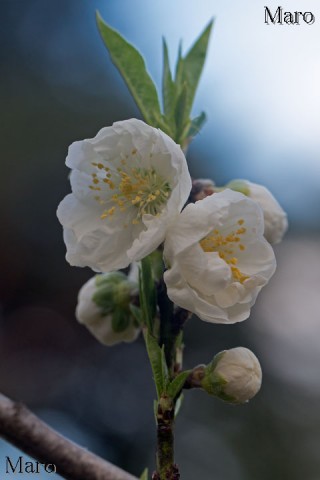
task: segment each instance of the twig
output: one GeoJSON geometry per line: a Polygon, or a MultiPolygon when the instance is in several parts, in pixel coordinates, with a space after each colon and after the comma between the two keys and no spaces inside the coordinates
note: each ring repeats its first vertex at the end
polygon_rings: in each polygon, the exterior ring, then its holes
{"type": "Polygon", "coordinates": [[[174,462],[174,404],[170,402],[164,397],[162,397],[159,402],[157,414],[157,470],[156,475],[153,476],[153,480],[157,479],[157,474],[159,480],[179,480],[180,478],[179,468],[174,462]]]}
{"type": "Polygon", "coordinates": [[[70,480],[137,480],[137,478],[97,456],[91,453],[60,435],[38,418],[21,403],[14,402],[0,393],[0,436],[40,462],[44,464],[55,464],[58,473],[64,478],[70,480]]]}

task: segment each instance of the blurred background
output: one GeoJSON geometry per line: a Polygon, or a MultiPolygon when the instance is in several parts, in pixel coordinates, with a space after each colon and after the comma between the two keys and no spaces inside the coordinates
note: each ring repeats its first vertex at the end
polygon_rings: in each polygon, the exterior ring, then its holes
{"type": "MultiPolygon", "coordinates": [[[[94,136],[102,126],[140,115],[100,39],[95,24],[95,9],[144,54],[150,73],[160,87],[162,66],[161,37],[166,36],[173,66],[180,37],[185,51],[214,15],[216,21],[193,113],[206,110],[208,123],[191,146],[188,159],[192,177],[212,177],[218,185],[238,177],[267,185],[288,213],[290,228],[285,240],[276,249],[278,264],[276,275],[260,295],[249,320],[234,326],[209,325],[193,317],[186,328],[185,367],[208,362],[217,351],[241,345],[252,349],[261,360],[264,373],[263,387],[257,398],[243,407],[231,407],[196,391],[187,393],[176,427],[177,458],[184,479],[245,480],[320,480],[320,313],[320,217],[320,4],[315,0],[285,2],[284,10],[312,11],[317,19],[312,26],[264,25],[264,1],[200,0],[194,2],[183,0],[0,0],[1,12],[1,178],[0,201],[1,223],[0,248],[0,391],[23,402],[60,432],[138,476],[146,465],[153,466],[155,435],[152,402],[155,395],[143,342],[109,348],[100,346],[74,318],[77,291],[93,272],[67,265],[61,227],[56,218],[57,205],[70,189],[64,161],[69,143],[94,136]]],[[[4,457],[20,455],[11,446],[0,440],[0,474],[4,474],[4,457]]],[[[275,11],[279,3],[270,0],[267,6],[275,11]]],[[[33,478],[50,478],[43,473],[33,478]]]]}

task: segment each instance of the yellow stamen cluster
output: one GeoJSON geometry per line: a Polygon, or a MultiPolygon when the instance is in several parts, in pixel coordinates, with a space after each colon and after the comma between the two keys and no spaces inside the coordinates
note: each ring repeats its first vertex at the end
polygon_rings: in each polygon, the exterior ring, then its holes
{"type": "Polygon", "coordinates": [[[221,258],[229,265],[235,280],[242,283],[250,277],[243,274],[236,265],[238,264],[238,260],[236,252],[237,250],[244,251],[246,246],[241,243],[241,236],[246,233],[246,229],[243,225],[245,220],[241,219],[237,222],[240,228],[238,228],[225,236],[217,229],[214,229],[210,234],[200,241],[200,244],[204,252],[217,252],[221,258]]]}
{"type": "Polygon", "coordinates": [[[105,209],[101,215],[101,219],[110,218],[118,211],[122,212],[126,211],[129,207],[134,207],[135,210],[132,224],[138,224],[143,214],[159,215],[163,205],[165,204],[171,192],[170,184],[161,176],[156,171],[153,167],[147,168],[143,168],[139,167],[139,160],[136,155],[138,151],[134,149],[131,153],[131,166],[127,165],[128,154],[125,159],[120,160],[121,167],[115,168],[106,167],[103,163],[91,163],[95,168],[95,172],[91,174],[92,178],[92,183],[89,187],[91,190],[101,192],[101,197],[100,195],[93,197],[102,205],[110,204],[110,208],[105,209]],[[112,196],[108,195],[103,195],[106,186],[114,192],[112,196]]]}

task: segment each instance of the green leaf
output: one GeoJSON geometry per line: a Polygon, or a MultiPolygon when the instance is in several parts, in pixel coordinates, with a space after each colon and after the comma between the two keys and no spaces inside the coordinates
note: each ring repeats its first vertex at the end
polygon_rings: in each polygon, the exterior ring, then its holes
{"type": "Polygon", "coordinates": [[[157,425],[158,419],[158,400],[154,400],[153,403],[153,411],[156,425],[157,425]]]}
{"type": "Polygon", "coordinates": [[[178,83],[179,85],[182,74],[183,63],[182,50],[182,41],[180,41],[179,44],[178,51],[178,55],[176,67],[175,76],[175,81],[177,85],[178,83]]]}
{"type": "Polygon", "coordinates": [[[152,252],[149,256],[151,262],[151,266],[153,278],[155,282],[159,282],[163,276],[164,271],[163,252],[157,249],[152,252]]]}
{"type": "Polygon", "coordinates": [[[167,389],[169,382],[169,376],[168,367],[166,361],[165,354],[164,345],[162,345],[161,350],[161,364],[163,383],[163,391],[162,393],[167,391],[167,389]]]}
{"type": "Polygon", "coordinates": [[[141,262],[141,267],[139,272],[140,288],[140,303],[142,311],[143,319],[151,333],[153,330],[153,322],[156,312],[156,304],[157,300],[155,283],[153,278],[151,261],[149,257],[145,257],[141,262]]]}
{"type": "Polygon", "coordinates": [[[203,31],[190,49],[186,56],[182,58],[180,53],[178,61],[175,80],[180,92],[185,83],[187,86],[188,96],[186,108],[187,115],[190,114],[193,102],[198,84],[203,68],[206,56],[210,34],[212,29],[213,19],[203,31]]]}
{"type": "Polygon", "coordinates": [[[205,112],[201,112],[201,114],[193,119],[187,136],[191,138],[197,135],[203,126],[207,119],[205,112]]]}
{"type": "Polygon", "coordinates": [[[101,35],[102,39],[110,54],[112,61],[119,71],[127,85],[142,115],[147,123],[154,126],[158,126],[159,119],[161,119],[161,112],[156,88],[153,81],[148,73],[146,69],[144,60],[141,54],[115,30],[106,24],[98,12],[96,16],[98,28],[101,35]]]}
{"type": "Polygon", "coordinates": [[[148,480],[148,468],[146,468],[143,472],[140,478],[140,480],[148,480]]]}
{"type": "Polygon", "coordinates": [[[170,68],[169,59],[168,48],[165,40],[163,37],[163,66],[162,87],[163,103],[164,113],[166,117],[167,121],[172,129],[172,137],[176,136],[175,135],[175,131],[174,112],[176,100],[176,91],[175,84],[173,80],[170,68]]]}
{"type": "Polygon", "coordinates": [[[175,142],[179,143],[183,140],[182,135],[189,118],[188,105],[188,87],[185,82],[177,100],[175,111],[176,133],[175,142]]]}
{"type": "Polygon", "coordinates": [[[183,400],[184,400],[184,396],[182,393],[178,398],[176,402],[175,407],[174,415],[176,418],[181,408],[183,400]]]}
{"type": "Polygon", "coordinates": [[[165,358],[164,357],[163,349],[159,347],[157,340],[145,329],[144,334],[146,345],[147,351],[149,358],[152,370],[158,397],[159,398],[165,390],[166,386],[168,382],[168,371],[166,367],[164,367],[165,358]]]}
{"type": "Polygon", "coordinates": [[[188,376],[190,375],[190,370],[188,371],[184,371],[178,374],[174,379],[169,385],[167,391],[168,395],[172,398],[175,399],[182,389],[188,376]]]}

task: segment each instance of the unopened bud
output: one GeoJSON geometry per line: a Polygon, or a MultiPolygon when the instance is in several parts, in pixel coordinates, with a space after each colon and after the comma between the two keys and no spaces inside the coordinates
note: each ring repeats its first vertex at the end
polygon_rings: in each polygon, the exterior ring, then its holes
{"type": "Polygon", "coordinates": [[[208,393],[218,397],[227,402],[237,404],[241,404],[250,400],[260,390],[262,378],[262,373],[259,361],[255,355],[249,350],[243,347],[238,347],[232,349],[223,351],[217,354],[211,363],[205,368],[203,377],[201,380],[201,387],[208,393]]]}
{"type": "Polygon", "coordinates": [[[286,214],[278,202],[267,188],[261,185],[245,180],[233,180],[226,185],[225,187],[242,193],[249,197],[259,205],[263,211],[265,228],[264,231],[264,235],[268,242],[272,244],[280,243],[288,227],[288,222],[286,214]]]}
{"type": "Polygon", "coordinates": [[[79,322],[87,327],[92,334],[102,343],[106,345],[112,345],[123,341],[130,342],[136,339],[140,330],[133,317],[130,308],[131,303],[138,293],[138,285],[121,272],[111,272],[109,273],[97,275],[84,284],[79,292],[76,312],[76,316],[79,322]]]}
{"type": "Polygon", "coordinates": [[[190,200],[193,202],[197,202],[195,201],[201,200],[214,193],[217,191],[220,191],[220,189],[216,189],[215,184],[211,179],[194,179],[192,182],[192,187],[190,195],[190,200]]]}

